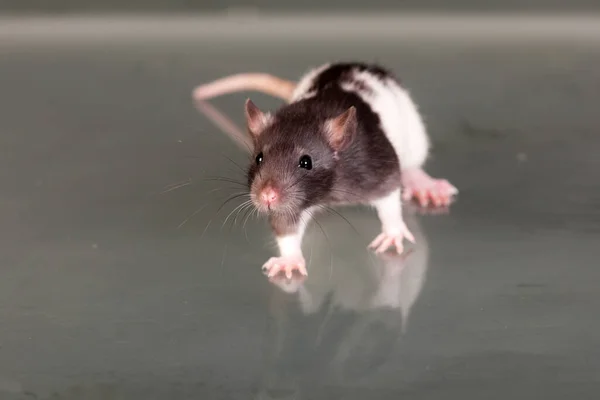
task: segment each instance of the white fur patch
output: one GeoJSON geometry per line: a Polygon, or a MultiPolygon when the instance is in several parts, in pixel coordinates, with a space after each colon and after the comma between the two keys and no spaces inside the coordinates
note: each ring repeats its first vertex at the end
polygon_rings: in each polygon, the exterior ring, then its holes
{"type": "Polygon", "coordinates": [[[376,208],[379,218],[382,224],[382,229],[384,233],[392,235],[401,234],[404,225],[400,195],[400,190],[395,190],[386,196],[372,202],[373,206],[376,208]]]}
{"type": "Polygon", "coordinates": [[[298,82],[294,91],[292,95],[291,102],[295,102],[304,99],[312,97],[316,94],[316,91],[309,91],[311,87],[314,83],[319,74],[329,67],[332,64],[327,63],[320,66],[310,70],[302,76],[298,82]]]}
{"type": "Polygon", "coordinates": [[[291,257],[298,256],[302,255],[301,244],[302,240],[302,236],[298,234],[292,234],[284,236],[277,237],[277,244],[280,252],[280,256],[285,257],[291,257]]]}
{"type": "Polygon", "coordinates": [[[310,208],[302,213],[297,231],[292,234],[277,237],[276,239],[279,250],[282,257],[293,257],[302,255],[302,251],[301,246],[303,237],[307,226],[310,221],[314,208],[310,208]]]}
{"type": "Polygon", "coordinates": [[[430,146],[424,124],[416,106],[408,92],[401,87],[393,79],[382,79],[366,71],[355,71],[353,75],[354,81],[341,84],[344,90],[355,93],[359,96],[379,115],[382,129],[394,148],[400,161],[402,169],[419,168],[423,165],[427,158],[430,146]],[[364,91],[356,82],[362,82],[368,89],[364,91]]]}

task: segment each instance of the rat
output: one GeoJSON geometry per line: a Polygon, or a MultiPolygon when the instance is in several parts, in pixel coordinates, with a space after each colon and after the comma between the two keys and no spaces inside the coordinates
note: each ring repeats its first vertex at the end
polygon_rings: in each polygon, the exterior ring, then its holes
{"type": "Polygon", "coordinates": [[[247,182],[251,200],[258,211],[267,216],[275,236],[280,256],[270,258],[261,268],[271,277],[282,271],[290,278],[295,270],[306,277],[307,271],[301,245],[306,227],[315,212],[339,205],[367,205],[375,208],[381,224],[381,233],[367,246],[379,254],[393,247],[399,255],[403,253],[403,240],[416,241],[403,220],[402,201],[416,198],[421,205],[448,206],[458,189],[445,179],[435,179],[424,171],[423,166],[428,158],[431,146],[423,120],[413,99],[394,74],[380,65],[357,62],[335,62],[309,69],[296,83],[264,73],[244,73],[228,76],[197,87],[193,90],[193,98],[199,102],[217,96],[238,91],[253,90],[279,97],[287,102],[274,112],[261,110],[249,97],[245,102],[244,113],[253,153],[247,172],[247,182]]]}

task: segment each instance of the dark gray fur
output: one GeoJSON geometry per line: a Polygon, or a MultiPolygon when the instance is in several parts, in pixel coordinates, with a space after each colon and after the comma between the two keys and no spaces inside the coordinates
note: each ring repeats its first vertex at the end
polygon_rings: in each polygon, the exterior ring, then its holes
{"type": "MultiPolygon", "coordinates": [[[[260,165],[252,164],[248,171],[248,181],[250,188],[256,179],[259,189],[268,183],[275,185],[282,195],[282,201],[288,205],[285,211],[270,213],[271,224],[278,235],[291,233],[295,228],[303,211],[316,206],[367,203],[385,195],[400,187],[400,167],[398,158],[391,144],[382,130],[378,115],[357,95],[343,90],[339,84],[353,79],[352,70],[368,71],[378,78],[392,77],[380,67],[354,63],[332,64],[317,76],[312,90],[316,90],[316,95],[282,107],[273,115],[273,121],[258,137],[255,142],[254,157],[263,151],[264,159],[260,165]],[[325,127],[326,121],[342,114],[352,106],[356,108],[355,134],[348,147],[336,153],[328,142],[325,127]],[[313,170],[306,170],[298,167],[298,161],[303,154],[309,154],[313,161],[313,170]]],[[[360,87],[365,82],[353,82],[360,87]]]]}

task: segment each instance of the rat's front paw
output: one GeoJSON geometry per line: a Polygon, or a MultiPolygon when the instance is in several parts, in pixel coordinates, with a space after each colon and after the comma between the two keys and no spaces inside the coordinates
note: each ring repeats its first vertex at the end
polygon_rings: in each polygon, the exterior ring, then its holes
{"type": "Polygon", "coordinates": [[[415,239],[413,235],[406,226],[403,226],[402,230],[398,231],[398,233],[382,233],[379,235],[370,243],[369,248],[375,250],[375,252],[379,254],[385,252],[390,246],[395,246],[396,250],[398,254],[402,254],[403,250],[403,240],[406,239],[415,244],[415,239]]]}
{"type": "Polygon", "coordinates": [[[267,273],[267,277],[272,277],[281,271],[285,271],[285,274],[288,279],[292,278],[293,271],[296,270],[302,275],[307,276],[307,271],[305,265],[305,259],[301,256],[291,257],[273,257],[270,259],[263,265],[262,270],[267,273]]]}

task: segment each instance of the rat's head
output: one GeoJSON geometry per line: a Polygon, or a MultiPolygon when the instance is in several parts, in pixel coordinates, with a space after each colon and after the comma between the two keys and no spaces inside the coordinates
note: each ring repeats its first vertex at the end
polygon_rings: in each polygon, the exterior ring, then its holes
{"type": "Polygon", "coordinates": [[[263,112],[251,101],[247,100],[245,110],[248,130],[254,145],[252,160],[248,172],[248,182],[252,201],[259,211],[266,213],[277,213],[292,216],[314,205],[320,204],[331,192],[335,178],[335,168],[339,152],[344,151],[354,138],[356,130],[356,111],[353,106],[334,118],[321,119],[303,112],[283,112],[274,116],[263,112]]]}

